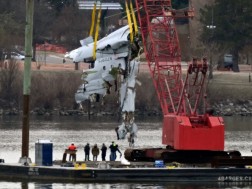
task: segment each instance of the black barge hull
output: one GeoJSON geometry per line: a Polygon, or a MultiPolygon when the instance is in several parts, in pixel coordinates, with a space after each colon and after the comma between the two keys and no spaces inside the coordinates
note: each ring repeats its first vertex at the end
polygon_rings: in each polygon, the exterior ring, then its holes
{"type": "Polygon", "coordinates": [[[59,167],[51,166],[53,167],[35,166],[24,166],[16,165],[0,164],[0,179],[11,180],[43,181],[78,182],[101,182],[106,183],[117,182],[252,182],[252,169],[246,168],[171,168],[120,168],[102,169],[94,168],[80,169],[72,167],[59,167]]]}

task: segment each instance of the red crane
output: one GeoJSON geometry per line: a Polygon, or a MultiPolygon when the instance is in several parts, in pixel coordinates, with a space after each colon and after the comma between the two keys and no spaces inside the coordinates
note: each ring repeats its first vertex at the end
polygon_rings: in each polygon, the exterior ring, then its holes
{"type": "Polygon", "coordinates": [[[155,159],[174,160],[179,157],[190,155],[192,161],[204,155],[208,161],[210,157],[229,153],[224,151],[224,123],[222,117],[213,117],[210,112],[204,112],[200,114],[200,107],[205,104],[205,83],[208,67],[206,59],[201,60],[195,59],[189,64],[186,76],[183,78],[181,63],[181,54],[178,36],[175,21],[178,18],[192,18],[194,13],[193,10],[176,10],[172,9],[171,0],[136,0],[136,5],[139,23],[140,25],[144,50],[154,84],[163,113],[163,124],[162,143],[168,147],[165,149],[127,149],[124,156],[129,160],[151,160],[155,159]]]}

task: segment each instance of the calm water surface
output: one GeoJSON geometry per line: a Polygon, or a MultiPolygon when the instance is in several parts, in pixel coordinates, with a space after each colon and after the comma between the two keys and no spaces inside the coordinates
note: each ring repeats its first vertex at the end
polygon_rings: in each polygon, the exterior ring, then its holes
{"type": "MultiPolygon", "coordinates": [[[[39,139],[49,139],[53,144],[53,160],[61,160],[65,149],[72,141],[76,144],[78,149],[77,156],[77,161],[84,159],[83,147],[88,142],[92,145],[96,143],[99,147],[103,143],[109,145],[112,141],[116,141],[123,152],[129,146],[126,140],[117,142],[114,128],[121,123],[108,119],[103,118],[91,117],[92,121],[90,121],[85,117],[43,117],[35,116],[30,118],[30,134],[29,155],[33,162],[35,161],[35,142],[39,139]]],[[[29,189],[36,188],[60,189],[83,188],[87,189],[100,188],[104,189],[117,188],[124,188],[128,189],[135,188],[156,188],[160,189],[173,188],[237,188],[252,188],[251,183],[231,183],[223,185],[223,183],[204,184],[187,183],[183,184],[179,183],[173,184],[172,183],[166,184],[112,184],[85,184],[81,183],[77,184],[63,183],[52,183],[12,182],[0,181],[0,189],[9,188],[25,188],[29,189]]],[[[1,145],[0,158],[4,158],[6,163],[17,163],[21,155],[22,127],[22,117],[0,117],[0,147],[1,145]]],[[[225,120],[226,129],[225,140],[225,150],[239,150],[244,155],[252,156],[252,117],[226,117],[225,120]]],[[[136,147],[161,147],[162,126],[162,122],[161,118],[142,118],[135,120],[139,127],[138,136],[136,143],[136,147]]],[[[118,157],[117,161],[126,161],[124,158],[120,159],[118,157]]],[[[102,159],[98,156],[98,160],[102,159]]]]}
{"type": "Polygon", "coordinates": [[[24,182],[6,182],[2,181],[4,182],[0,182],[0,188],[3,189],[10,189],[8,188],[15,189],[215,189],[219,189],[224,188],[229,189],[233,188],[234,189],[248,189],[252,188],[252,185],[251,185],[247,183],[214,183],[158,183],[160,184],[154,183],[148,183],[150,184],[142,183],[126,183],[106,184],[102,184],[92,183],[88,184],[78,183],[42,183],[28,182],[30,183],[24,182]]]}

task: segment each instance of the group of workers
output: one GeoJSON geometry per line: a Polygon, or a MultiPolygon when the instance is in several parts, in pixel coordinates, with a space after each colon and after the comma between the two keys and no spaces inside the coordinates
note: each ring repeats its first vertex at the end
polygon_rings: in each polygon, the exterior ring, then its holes
{"type": "MultiPolygon", "coordinates": [[[[85,161],[90,161],[90,150],[93,156],[93,161],[97,161],[97,158],[100,153],[100,149],[98,148],[97,144],[94,145],[91,150],[89,143],[87,143],[84,147],[85,161]]],[[[110,156],[109,160],[111,161],[115,161],[117,156],[116,155],[117,151],[120,155],[121,158],[122,154],[118,147],[118,145],[113,141],[111,145],[109,146],[110,150],[110,156]]],[[[106,161],[107,148],[105,144],[103,142],[101,149],[101,153],[102,161],[106,161]]],[[[77,149],[73,142],[68,148],[68,150],[72,151],[76,151],[77,149]]]]}

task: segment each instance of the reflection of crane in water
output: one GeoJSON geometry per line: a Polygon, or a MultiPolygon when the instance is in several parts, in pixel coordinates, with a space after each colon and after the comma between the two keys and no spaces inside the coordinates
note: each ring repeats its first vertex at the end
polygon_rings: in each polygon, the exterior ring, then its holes
{"type": "Polygon", "coordinates": [[[120,85],[120,106],[122,113],[122,124],[116,128],[117,138],[120,139],[124,139],[129,132],[129,137],[128,139],[131,147],[133,145],[137,130],[137,126],[134,121],[135,99],[136,92],[135,90],[136,76],[138,72],[139,64],[139,58],[140,52],[138,30],[132,4],[130,2],[130,9],[126,3],[127,16],[129,25],[123,27],[113,32],[102,39],[98,40],[99,21],[101,12],[101,8],[98,12],[97,24],[95,28],[94,23],[94,19],[96,10],[96,6],[94,6],[92,17],[92,24],[89,37],[81,41],[82,46],[70,52],[66,57],[72,58],[74,62],[79,62],[83,61],[91,64],[91,68],[83,71],[82,77],[83,83],[79,88],[75,96],[76,102],[80,104],[85,101],[93,102],[97,102],[105,96],[105,95],[110,94],[110,90],[113,85],[117,91],[117,85],[120,85]],[[91,35],[96,27],[95,36],[91,35]]]}

